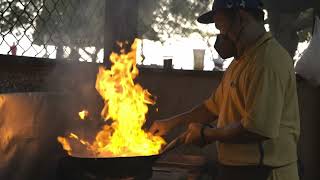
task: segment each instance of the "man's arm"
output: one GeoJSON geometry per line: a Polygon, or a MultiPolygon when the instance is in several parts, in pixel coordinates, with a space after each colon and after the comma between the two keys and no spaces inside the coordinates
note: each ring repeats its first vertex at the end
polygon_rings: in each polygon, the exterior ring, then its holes
{"type": "Polygon", "coordinates": [[[216,115],[215,115],[206,108],[204,104],[201,104],[186,112],[175,116],[171,118],[170,118],[174,124],[174,127],[184,124],[197,123],[208,123],[212,122],[216,120],[218,116],[216,115]]]}
{"type": "Polygon", "coordinates": [[[149,132],[155,135],[159,135],[160,136],[165,135],[169,132],[174,128],[181,125],[187,125],[191,123],[209,123],[214,121],[218,118],[211,112],[210,112],[204,104],[201,104],[189,111],[172,117],[171,118],[155,121],[152,125],[149,130],[149,132]]]}
{"type": "Polygon", "coordinates": [[[268,138],[249,131],[244,128],[240,122],[239,123],[235,123],[224,128],[218,128],[212,129],[214,128],[208,128],[204,129],[204,133],[206,140],[210,143],[214,141],[218,141],[226,143],[243,144],[259,142],[263,141],[268,139],[268,138]]]}

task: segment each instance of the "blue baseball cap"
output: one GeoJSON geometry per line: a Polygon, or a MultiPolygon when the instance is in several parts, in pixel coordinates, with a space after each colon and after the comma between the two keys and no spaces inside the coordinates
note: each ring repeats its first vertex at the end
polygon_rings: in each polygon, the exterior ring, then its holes
{"type": "Polygon", "coordinates": [[[205,13],[198,17],[197,21],[200,23],[205,24],[214,23],[213,17],[216,11],[216,10],[223,9],[259,9],[263,10],[263,3],[260,1],[262,0],[214,0],[211,11],[205,13]]]}

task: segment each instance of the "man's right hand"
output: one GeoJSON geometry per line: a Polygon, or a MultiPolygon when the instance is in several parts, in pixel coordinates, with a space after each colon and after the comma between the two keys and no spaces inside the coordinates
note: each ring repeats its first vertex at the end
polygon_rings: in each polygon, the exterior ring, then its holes
{"type": "Polygon", "coordinates": [[[164,119],[166,120],[160,120],[154,121],[150,129],[149,128],[149,132],[153,134],[153,135],[160,136],[167,135],[170,131],[171,130],[174,128],[174,124],[173,120],[169,119],[164,119]]]}

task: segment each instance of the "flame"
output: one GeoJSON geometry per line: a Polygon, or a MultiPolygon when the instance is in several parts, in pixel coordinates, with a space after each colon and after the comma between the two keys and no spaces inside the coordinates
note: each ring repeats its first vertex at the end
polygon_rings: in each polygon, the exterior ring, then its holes
{"type": "Polygon", "coordinates": [[[73,154],[71,153],[72,151],[71,147],[67,139],[63,137],[59,137],[57,138],[58,142],[60,142],[62,145],[64,150],[67,151],[68,154],[71,155],[73,154]]]}
{"type": "MultiPolygon", "coordinates": [[[[112,125],[104,125],[101,131],[97,133],[94,142],[90,144],[90,143],[80,139],[77,135],[71,133],[69,137],[75,139],[86,146],[88,150],[100,157],[112,157],[135,156],[144,156],[158,154],[165,141],[159,136],[155,136],[142,130],[142,126],[146,123],[146,115],[148,111],[148,104],[155,104],[154,100],[151,98],[151,94],[140,85],[134,83],[134,79],[138,76],[139,72],[136,66],[136,51],[139,40],[136,40],[131,47],[132,51],[126,54],[122,50],[120,54],[112,53],[110,57],[110,60],[113,64],[110,70],[100,67],[99,70],[96,81],[96,89],[106,103],[101,113],[103,119],[112,121],[112,125]]],[[[60,138],[59,142],[62,144],[66,151],[71,152],[71,147],[66,145],[68,142],[64,139],[60,138]]]]}
{"type": "Polygon", "coordinates": [[[79,112],[79,116],[81,120],[85,120],[86,118],[89,114],[90,113],[86,110],[82,110],[84,111],[79,112]]]}

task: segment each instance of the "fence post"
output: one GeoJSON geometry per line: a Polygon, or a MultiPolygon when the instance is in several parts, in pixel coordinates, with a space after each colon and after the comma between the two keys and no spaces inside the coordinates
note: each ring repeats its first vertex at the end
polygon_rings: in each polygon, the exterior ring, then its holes
{"type": "Polygon", "coordinates": [[[104,61],[107,68],[111,66],[109,59],[111,52],[119,52],[120,49],[116,43],[118,41],[123,42],[128,40],[128,44],[125,48],[127,52],[130,48],[130,46],[134,40],[137,36],[138,12],[138,4],[139,0],[116,0],[118,1],[110,0],[106,0],[105,18],[104,37],[104,61]]]}

